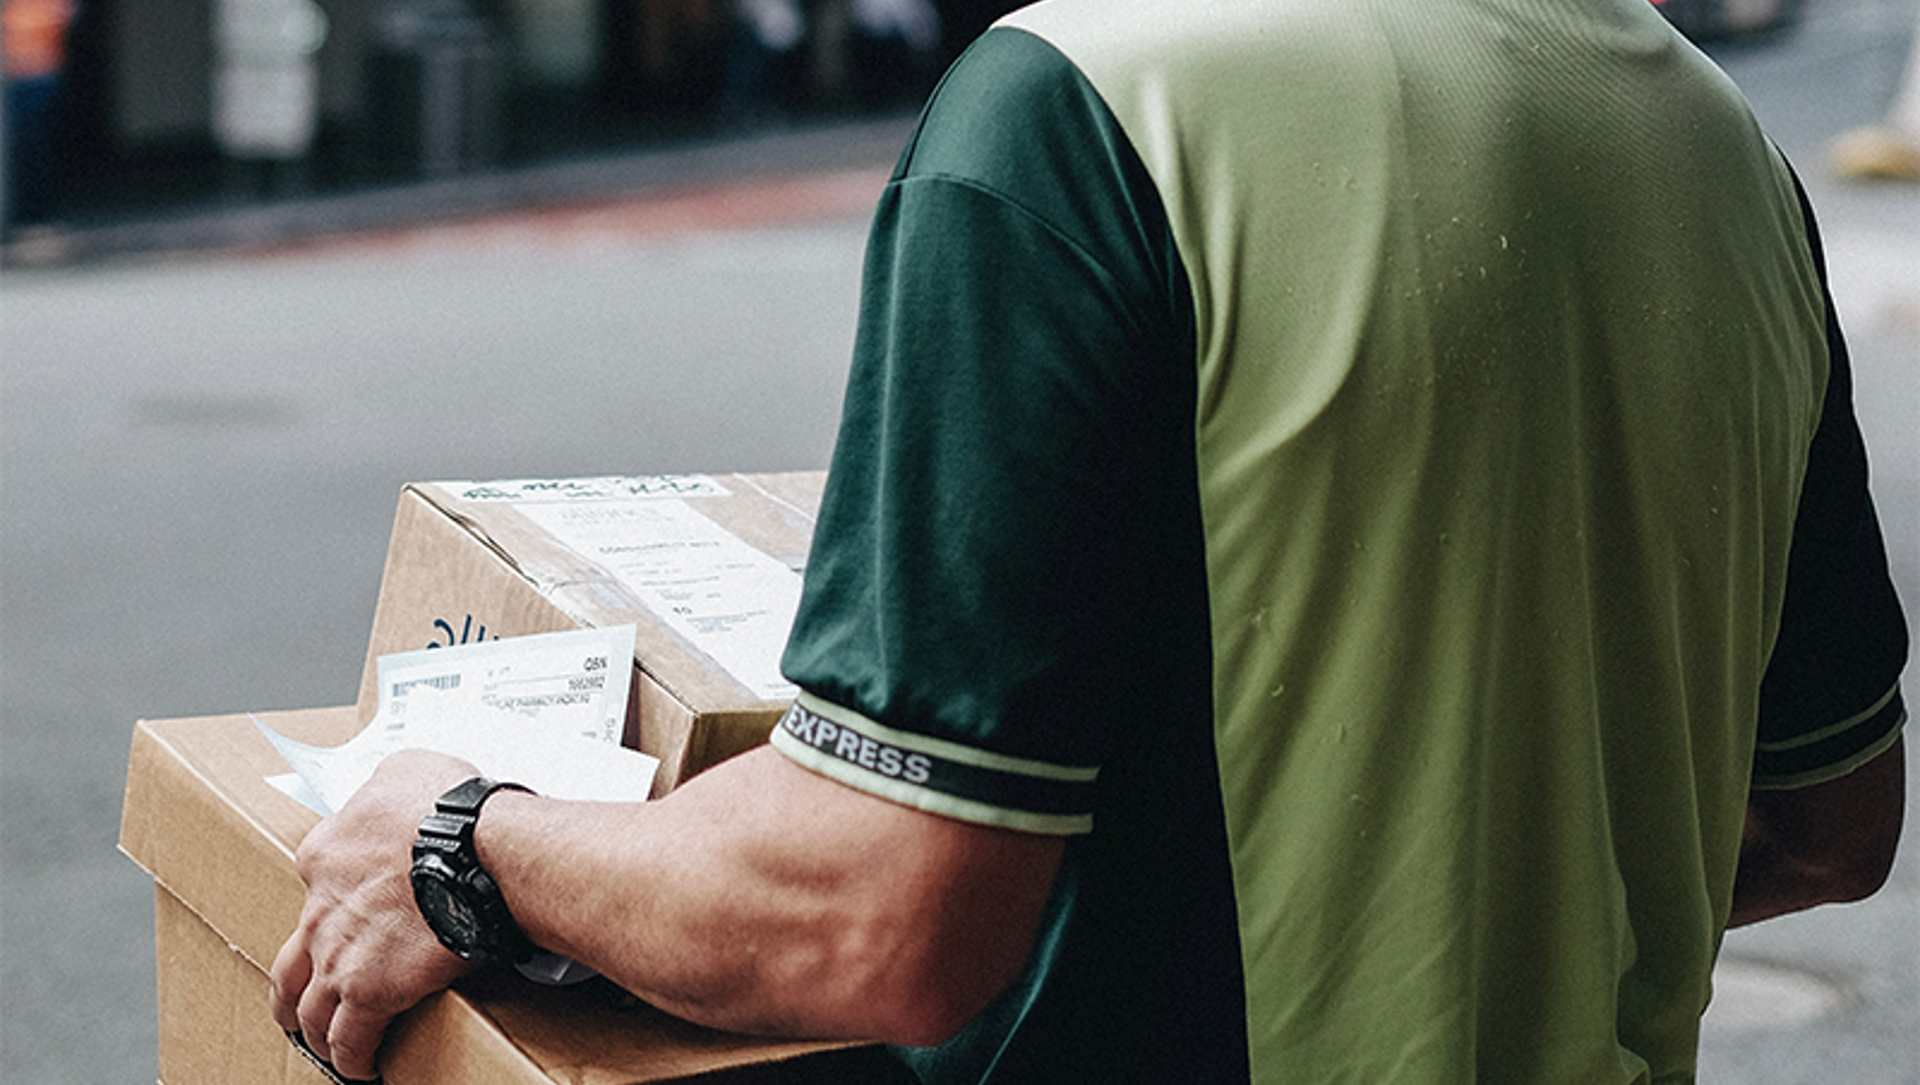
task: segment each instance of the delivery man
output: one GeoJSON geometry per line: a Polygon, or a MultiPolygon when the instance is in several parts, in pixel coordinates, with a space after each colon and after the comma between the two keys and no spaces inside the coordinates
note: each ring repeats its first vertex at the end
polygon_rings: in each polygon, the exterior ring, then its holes
{"type": "Polygon", "coordinates": [[[888,1042],[924,1082],[1690,1082],[1719,937],[1726,926],[1873,892],[1891,863],[1902,813],[1905,629],[1891,586],[1810,209],[1732,86],[1642,0],[1050,0],[1010,15],[973,45],[934,96],[877,210],[844,418],[784,671],[803,691],[767,746],[718,766],[656,804],[572,805],[501,787],[433,754],[399,756],[300,849],[309,903],[273,970],[273,1013],[348,1074],[371,1074],[388,1020],[475,965],[537,945],[582,960],[658,1007],[723,1029],[888,1042]],[[466,882],[408,865],[414,848],[445,852],[466,882]]]}

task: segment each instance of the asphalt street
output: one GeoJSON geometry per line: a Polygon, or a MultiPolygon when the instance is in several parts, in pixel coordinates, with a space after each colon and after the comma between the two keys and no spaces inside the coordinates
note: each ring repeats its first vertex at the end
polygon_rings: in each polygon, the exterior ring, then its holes
{"type": "MultiPolygon", "coordinates": [[[[0,1081],[98,1085],[156,1079],[151,881],[114,849],[129,735],[135,719],[349,703],[354,698],[398,489],[407,480],[818,468],[827,463],[848,356],[866,217],[898,143],[862,141],[840,158],[744,156],[741,176],[694,180],[663,165],[642,194],[598,190],[567,206],[487,214],[440,226],[369,223],[338,239],[127,257],[0,273],[0,1081]]],[[[1826,145],[1843,130],[1878,120],[1894,93],[1915,23],[1916,0],[1811,0],[1798,28],[1762,41],[1712,47],[1803,175],[1822,218],[1837,303],[1853,344],[1858,406],[1895,569],[1913,623],[1920,605],[1920,185],[1847,183],[1825,168],[1826,145]]],[[[1711,1085],[1920,1084],[1920,831],[1909,831],[1890,885],[1871,901],[1779,920],[1730,935],[1703,1047],[1701,1081],[1711,1085]]],[[[1920,785],[1909,793],[1910,820],[1920,824],[1920,785]]]]}

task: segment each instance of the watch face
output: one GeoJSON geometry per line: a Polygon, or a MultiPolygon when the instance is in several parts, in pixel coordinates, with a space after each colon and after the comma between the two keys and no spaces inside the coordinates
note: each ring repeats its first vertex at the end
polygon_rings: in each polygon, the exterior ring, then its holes
{"type": "Polygon", "coordinates": [[[478,948],[481,933],[479,918],[469,904],[451,885],[436,878],[422,878],[415,881],[417,902],[430,927],[447,947],[461,956],[470,958],[478,948]]]}
{"type": "Polygon", "coordinates": [[[527,789],[476,777],[457,786],[437,800],[434,812],[423,820],[412,848],[412,881],[415,898],[422,916],[445,947],[466,960],[483,960],[504,952],[509,959],[519,959],[527,951],[525,938],[515,926],[497,886],[480,866],[473,852],[472,830],[480,807],[491,793],[502,788],[527,789]]]}

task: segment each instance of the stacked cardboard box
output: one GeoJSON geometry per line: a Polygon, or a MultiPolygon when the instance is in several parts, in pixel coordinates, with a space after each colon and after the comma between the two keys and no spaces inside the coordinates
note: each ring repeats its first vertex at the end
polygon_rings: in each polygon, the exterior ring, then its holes
{"type": "Polygon", "coordinates": [[[662,759],[656,797],[699,770],[763,741],[792,695],[769,677],[777,664],[777,646],[764,646],[744,664],[724,654],[724,638],[739,638],[744,625],[767,615],[706,614],[699,599],[667,602],[670,593],[723,592],[734,582],[787,576],[796,590],[824,483],[824,473],[420,484],[407,486],[400,497],[357,706],[363,725],[379,707],[375,662],[382,654],[482,639],[636,622],[635,681],[627,744],[662,759]],[[716,631],[705,641],[671,612],[683,602],[716,631]]]}
{"type": "MultiPolygon", "coordinates": [[[[754,616],[689,625],[662,613],[656,593],[725,595],[729,578],[796,576],[806,552],[823,477],[809,474],[408,486],[401,496],[358,703],[336,708],[260,714],[262,723],[291,738],[324,746],[343,742],[359,731],[379,707],[373,663],[381,653],[470,640],[632,622],[638,627],[626,743],[662,758],[656,794],[764,739],[789,700],[758,662],[702,635],[707,629],[731,630],[754,616]],[[656,546],[678,552],[647,567],[674,584],[640,578],[594,550],[597,539],[611,552],[656,546]],[[591,539],[567,529],[558,508],[597,527],[591,539]]],[[[133,735],[120,847],[155,878],[162,1082],[166,1085],[264,1085],[331,1080],[278,1030],[266,1012],[268,966],[297,921],[304,894],[292,857],[317,816],[266,781],[287,768],[247,715],[139,722],[133,735]]],[[[405,1014],[390,1032],[381,1065],[392,1085],[552,1085],[634,1085],[695,1077],[714,1082],[857,1082],[884,1078],[887,1066],[871,1049],[747,1038],[698,1028],[625,998],[602,983],[557,990],[491,970],[405,1014]]]]}

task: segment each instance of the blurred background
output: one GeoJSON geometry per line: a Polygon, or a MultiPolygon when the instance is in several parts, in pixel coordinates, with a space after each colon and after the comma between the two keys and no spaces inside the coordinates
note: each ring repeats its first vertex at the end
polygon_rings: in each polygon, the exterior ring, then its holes
{"type": "MultiPolygon", "coordinates": [[[[407,480],[823,468],[832,445],[853,329],[865,222],[922,99],[948,60],[1010,3],[895,0],[0,0],[7,65],[4,234],[0,236],[0,1081],[93,1084],[156,1079],[151,881],[113,848],[133,720],[341,704],[354,699],[397,494],[407,480]]],[[[1911,617],[1920,593],[1920,101],[1910,58],[1920,0],[1664,0],[1664,12],[1727,69],[1801,172],[1820,213],[1892,560],[1911,617]]],[[[1911,831],[1889,887],[1869,902],[1792,917],[1730,936],[1703,1051],[1703,1083],[1920,1083],[1920,861],[1911,831]]]]}
{"type": "Polygon", "coordinates": [[[56,122],[60,214],[91,221],[229,202],[348,191],[397,181],[516,166],[798,120],[911,107],[954,53],[997,13],[996,0],[8,0],[11,32],[22,45],[54,22],[65,24],[56,122]]]}

